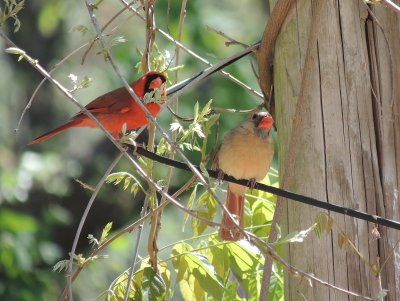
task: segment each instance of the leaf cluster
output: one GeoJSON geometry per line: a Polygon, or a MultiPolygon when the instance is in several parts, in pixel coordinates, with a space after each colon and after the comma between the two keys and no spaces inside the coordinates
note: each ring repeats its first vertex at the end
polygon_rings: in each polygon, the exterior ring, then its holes
{"type": "Polygon", "coordinates": [[[2,27],[5,23],[10,18],[14,20],[14,32],[16,32],[20,29],[21,23],[19,19],[18,18],[18,13],[23,9],[25,2],[25,0],[3,0],[3,5],[0,5],[0,27],[2,27]]]}

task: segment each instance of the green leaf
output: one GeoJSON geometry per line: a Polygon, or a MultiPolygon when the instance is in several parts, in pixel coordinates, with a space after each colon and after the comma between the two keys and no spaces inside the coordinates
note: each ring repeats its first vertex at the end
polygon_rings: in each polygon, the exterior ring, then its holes
{"type": "Polygon", "coordinates": [[[119,36],[114,38],[110,41],[110,46],[113,47],[119,44],[127,42],[127,39],[123,36],[119,36]]]}
{"type": "Polygon", "coordinates": [[[165,262],[159,262],[158,267],[159,274],[160,274],[164,282],[166,287],[166,291],[168,291],[170,287],[171,281],[171,274],[170,270],[168,266],[165,262]]]}
{"type": "Polygon", "coordinates": [[[196,253],[192,253],[188,254],[185,254],[184,257],[187,262],[190,273],[196,278],[204,292],[210,293],[215,299],[221,299],[224,291],[224,286],[216,272],[214,268],[209,262],[207,257],[202,254],[196,253]]]}
{"type": "Polygon", "coordinates": [[[214,267],[217,272],[221,277],[225,278],[230,271],[229,270],[231,265],[230,258],[229,250],[226,243],[222,243],[214,236],[215,237],[211,240],[213,244],[209,249],[211,254],[209,255],[211,263],[214,267]]]}
{"type": "Polygon", "coordinates": [[[135,183],[131,185],[131,187],[130,192],[134,195],[136,195],[140,187],[138,183],[135,183]]]}
{"type": "Polygon", "coordinates": [[[345,233],[341,231],[338,234],[338,244],[341,249],[345,249],[347,248],[349,244],[348,239],[345,233]]]}
{"type": "Polygon", "coordinates": [[[199,165],[201,171],[204,176],[208,179],[210,179],[210,177],[206,167],[204,163],[202,161],[199,165]]]}
{"type": "Polygon", "coordinates": [[[99,245],[99,241],[91,234],[88,234],[87,239],[88,237],[89,243],[90,244],[94,247],[97,247],[99,245]]]}
{"type": "Polygon", "coordinates": [[[231,267],[235,274],[239,275],[242,273],[247,273],[254,270],[260,263],[261,256],[257,255],[253,250],[251,251],[245,247],[242,243],[233,243],[228,245],[230,255],[232,264],[231,267]]]}
{"type": "Polygon", "coordinates": [[[22,0],[18,2],[15,0],[5,0],[4,7],[4,8],[0,7],[0,27],[3,26],[6,21],[11,18],[14,19],[14,32],[18,31],[21,25],[17,15],[23,8],[25,3],[24,0],[22,0]]]}
{"type": "Polygon", "coordinates": [[[21,49],[16,47],[8,47],[10,48],[6,48],[5,51],[7,53],[19,55],[23,56],[27,53],[21,49]]]}
{"type": "Polygon", "coordinates": [[[199,115],[199,104],[196,100],[196,102],[194,106],[194,123],[198,123],[197,122],[199,115]]]}
{"type": "Polygon", "coordinates": [[[270,284],[268,296],[268,300],[272,300],[283,301],[284,291],[284,289],[283,268],[278,266],[274,263],[272,267],[272,271],[270,284]]]}
{"type": "Polygon", "coordinates": [[[104,243],[104,240],[105,242],[107,238],[110,231],[112,227],[113,222],[109,222],[104,228],[102,232],[102,234],[100,240],[100,244],[104,243]]]}
{"type": "Polygon", "coordinates": [[[259,253],[257,249],[251,246],[248,242],[244,241],[240,241],[239,243],[231,243],[227,245],[229,252],[230,260],[231,264],[230,266],[231,270],[241,285],[248,298],[251,297],[253,301],[254,294],[259,294],[256,292],[259,288],[260,282],[260,278],[257,272],[261,263],[263,263],[263,256],[259,253]]]}
{"type": "Polygon", "coordinates": [[[261,237],[265,237],[269,235],[270,227],[270,222],[273,217],[275,207],[272,203],[268,202],[258,199],[253,203],[252,210],[253,211],[252,216],[252,226],[257,227],[253,231],[257,236],[261,237]]]}
{"type": "MultiPolygon", "coordinates": [[[[127,284],[128,274],[124,273],[118,277],[113,283],[113,284],[110,288],[110,292],[107,299],[111,301],[117,301],[124,300],[125,293],[127,289],[127,284]]],[[[140,270],[134,274],[133,280],[130,287],[128,300],[142,301],[141,287],[138,284],[138,280],[140,281],[144,270],[140,270]]]]}
{"type": "Polygon", "coordinates": [[[67,271],[69,266],[69,260],[62,260],[60,261],[59,261],[54,265],[52,270],[54,271],[52,272],[62,272],[63,270],[67,271]]]}
{"type": "Polygon", "coordinates": [[[214,114],[210,116],[209,117],[205,124],[204,129],[205,127],[204,131],[206,135],[207,135],[212,126],[219,120],[220,115],[218,114],[214,114]]]}
{"type": "Polygon", "coordinates": [[[88,27],[87,27],[83,25],[76,25],[78,26],[74,26],[71,30],[73,32],[79,32],[83,35],[81,36],[85,36],[88,31],[89,31],[88,27]]]}
{"type": "Polygon", "coordinates": [[[130,177],[126,177],[124,181],[123,189],[126,190],[129,186],[132,178],[130,177]]]}
{"type": "Polygon", "coordinates": [[[145,300],[153,300],[155,301],[164,300],[166,293],[166,286],[164,281],[162,277],[156,273],[151,267],[146,267],[143,271],[142,279],[141,283],[142,297],[145,300]]]}
{"type": "Polygon", "coordinates": [[[183,128],[182,125],[178,122],[174,122],[172,123],[171,123],[170,127],[170,131],[172,132],[177,131],[178,133],[182,132],[183,128]]]}
{"type": "Polygon", "coordinates": [[[121,131],[123,135],[125,135],[127,130],[127,123],[125,123],[127,122],[123,123],[121,131]]]}
{"type": "Polygon", "coordinates": [[[204,298],[205,292],[204,292],[196,278],[190,275],[186,278],[188,279],[183,279],[179,282],[179,286],[182,296],[185,301],[200,301],[204,300],[204,298]]]}
{"type": "Polygon", "coordinates": [[[287,234],[287,236],[277,241],[275,244],[280,245],[280,244],[298,242],[303,242],[305,238],[309,235],[309,233],[313,230],[314,226],[304,230],[292,232],[292,233],[287,234]]]}
{"type": "MultiPolygon", "coordinates": [[[[198,185],[196,185],[193,189],[191,193],[187,204],[187,208],[191,210],[193,207],[194,201],[197,195],[197,189],[198,185]]],[[[189,214],[185,212],[184,215],[183,231],[184,231],[186,223],[187,223],[189,216],[189,214]]]]}
{"type": "Polygon", "coordinates": [[[191,246],[183,242],[180,242],[175,245],[172,250],[172,263],[174,267],[177,272],[177,280],[180,281],[184,279],[184,276],[187,271],[188,267],[186,260],[182,260],[182,254],[192,250],[191,246]]]}
{"type": "Polygon", "coordinates": [[[126,172],[115,172],[117,173],[112,173],[107,177],[106,182],[109,183],[114,183],[114,185],[117,185],[124,181],[124,184],[123,189],[125,190],[128,188],[132,181],[134,182],[132,184],[131,189],[131,193],[137,193],[138,188],[143,189],[141,190],[145,192],[145,191],[137,178],[131,174],[126,172]],[[136,187],[132,187],[132,186],[134,186],[136,187]]]}
{"type": "Polygon", "coordinates": [[[201,117],[202,115],[202,117],[207,115],[209,113],[211,106],[213,100],[211,98],[208,102],[203,108],[200,114],[201,117]]]}
{"type": "MultiPolygon", "coordinates": [[[[217,209],[217,204],[215,200],[212,196],[208,191],[205,191],[199,198],[197,202],[196,209],[197,207],[196,213],[200,216],[205,218],[212,221],[215,216],[217,209]]],[[[192,217],[192,231],[194,236],[197,236],[202,234],[208,226],[208,224],[204,221],[198,219],[194,217],[192,217]]]]}
{"type": "Polygon", "coordinates": [[[237,292],[239,284],[235,281],[228,281],[226,285],[226,287],[224,295],[222,300],[225,301],[239,301],[243,300],[242,298],[238,297],[237,292]]]}
{"type": "Polygon", "coordinates": [[[386,297],[389,291],[390,290],[385,289],[381,289],[378,293],[376,297],[375,299],[374,297],[374,300],[378,300],[382,298],[386,297]]]}
{"type": "Polygon", "coordinates": [[[222,297],[224,290],[223,283],[205,255],[199,253],[191,252],[192,247],[185,243],[183,242],[177,244],[173,247],[172,254],[173,254],[172,263],[177,273],[177,280],[180,286],[184,300],[203,300],[205,295],[208,293],[212,295],[215,299],[219,299],[222,297]]]}
{"type": "Polygon", "coordinates": [[[330,216],[325,213],[321,213],[317,216],[316,221],[316,223],[314,229],[314,231],[317,237],[320,238],[323,232],[330,232],[332,228],[333,224],[333,220],[331,216],[330,216]]]}
{"type": "Polygon", "coordinates": [[[165,155],[169,153],[170,152],[170,148],[169,144],[165,141],[164,137],[162,137],[159,142],[157,146],[156,153],[159,155],[165,155]]]}

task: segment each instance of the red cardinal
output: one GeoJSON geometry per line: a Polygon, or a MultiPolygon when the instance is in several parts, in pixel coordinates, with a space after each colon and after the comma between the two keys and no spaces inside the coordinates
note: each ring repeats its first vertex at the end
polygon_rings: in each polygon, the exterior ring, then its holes
{"type": "MultiPolygon", "coordinates": [[[[268,172],[273,158],[274,151],[274,147],[271,130],[274,121],[270,114],[265,112],[259,112],[254,114],[237,127],[231,130],[225,135],[213,161],[213,166],[222,172],[238,179],[247,179],[253,183],[264,178],[268,172]]],[[[227,198],[225,206],[232,216],[237,218],[240,226],[244,227],[244,197],[246,187],[229,182],[227,192],[227,198]]],[[[242,238],[242,233],[236,228],[228,215],[224,212],[221,228],[219,234],[222,240],[236,241],[242,238]]]]}
{"type": "MultiPolygon", "coordinates": [[[[146,125],[148,121],[145,113],[127,91],[125,87],[122,87],[100,96],[85,106],[102,124],[115,138],[118,138],[124,124],[126,124],[126,129],[131,130],[146,125]]],[[[161,87],[166,81],[166,76],[158,72],[150,71],[134,82],[130,85],[136,94],[142,99],[145,94],[161,87]]],[[[97,127],[96,123],[81,111],[74,116],[66,123],[47,133],[40,136],[33,140],[30,144],[38,143],[65,131],[70,128],[77,127],[97,127]]],[[[144,104],[155,118],[160,110],[160,105],[157,103],[144,104]]],[[[165,89],[162,96],[166,95],[165,89]]]]}

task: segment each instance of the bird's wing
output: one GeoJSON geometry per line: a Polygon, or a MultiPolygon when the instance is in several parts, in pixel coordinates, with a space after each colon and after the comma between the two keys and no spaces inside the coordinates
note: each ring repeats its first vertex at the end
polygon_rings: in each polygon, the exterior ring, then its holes
{"type": "Polygon", "coordinates": [[[213,170],[217,170],[219,168],[218,164],[219,158],[219,154],[221,147],[221,145],[220,145],[217,150],[212,161],[212,163],[211,167],[213,170]]]}
{"type": "Polygon", "coordinates": [[[128,92],[125,87],[122,87],[107,93],[97,98],[84,107],[92,113],[102,113],[106,114],[117,113],[122,113],[126,112],[130,110],[132,105],[132,98],[128,92]]]}

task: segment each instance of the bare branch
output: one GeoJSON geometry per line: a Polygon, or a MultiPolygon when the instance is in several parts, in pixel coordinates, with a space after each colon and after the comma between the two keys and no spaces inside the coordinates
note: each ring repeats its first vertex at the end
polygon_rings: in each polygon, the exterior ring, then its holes
{"type": "Polygon", "coordinates": [[[257,245],[260,250],[264,253],[265,257],[271,258],[277,261],[285,267],[289,271],[292,276],[300,276],[310,280],[314,282],[330,288],[348,295],[359,298],[365,300],[369,300],[371,301],[375,299],[341,288],[333,285],[328,282],[324,281],[313,275],[305,272],[291,265],[278,255],[274,249],[267,243],[262,240],[257,236],[250,232],[247,232],[248,236],[250,236],[252,242],[257,245]]]}
{"type": "MultiPolygon", "coordinates": [[[[178,41],[172,37],[167,33],[161,29],[157,28],[154,29],[158,32],[168,40],[173,43],[192,56],[209,66],[213,66],[212,64],[188,48],[178,41]]],[[[237,79],[227,72],[220,70],[221,74],[249,92],[258,97],[262,99],[264,99],[263,95],[249,86],[241,82],[241,81],[237,79]]],[[[126,7],[144,21],[145,21],[145,18],[132,6],[126,1],[124,0],[120,0],[126,7]]]]}
{"type": "Polygon", "coordinates": [[[380,0],[390,8],[395,11],[395,12],[400,13],[400,6],[399,6],[392,1],[390,0],[380,0]]]}

